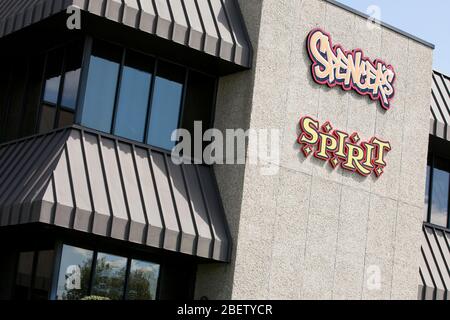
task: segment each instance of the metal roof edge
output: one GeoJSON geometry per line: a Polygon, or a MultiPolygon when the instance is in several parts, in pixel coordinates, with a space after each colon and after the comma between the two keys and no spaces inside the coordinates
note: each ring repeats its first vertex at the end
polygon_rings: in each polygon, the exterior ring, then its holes
{"type": "MultiPolygon", "coordinates": [[[[435,49],[435,45],[431,43],[409,33],[399,29],[389,24],[379,20],[375,19],[375,22],[379,23],[382,26],[393,31],[402,35],[423,45],[424,45],[434,50],[435,49]]],[[[335,0],[324,0],[324,1],[341,8],[345,10],[355,14],[363,18],[368,19],[366,18],[371,18],[370,16],[362,12],[350,7],[335,0]]]]}
{"type": "Polygon", "coordinates": [[[435,69],[433,69],[433,73],[436,74],[438,74],[450,80],[450,74],[447,74],[442,72],[435,69]]]}

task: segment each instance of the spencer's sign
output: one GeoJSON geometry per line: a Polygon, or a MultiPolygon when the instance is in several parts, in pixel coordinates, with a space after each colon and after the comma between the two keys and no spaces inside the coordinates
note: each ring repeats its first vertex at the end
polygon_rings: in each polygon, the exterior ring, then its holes
{"type": "Polygon", "coordinates": [[[387,153],[391,150],[391,146],[389,142],[381,140],[375,137],[366,142],[361,140],[357,133],[349,134],[343,131],[338,130],[334,130],[330,122],[326,122],[322,125],[317,121],[310,117],[305,117],[301,118],[300,123],[301,133],[298,139],[298,143],[302,145],[301,149],[306,158],[312,155],[317,158],[328,162],[333,169],[340,165],[343,169],[358,173],[363,176],[369,176],[372,172],[377,178],[382,175],[387,164],[385,157],[387,153]]]}
{"type": "Polygon", "coordinates": [[[330,35],[321,29],[314,29],[310,33],[307,39],[307,49],[312,63],[312,75],[316,83],[332,87],[339,86],[345,91],[353,90],[362,95],[368,95],[373,101],[379,101],[382,107],[387,110],[391,108],[391,102],[395,93],[394,83],[396,75],[392,66],[387,64],[380,59],[376,59],[372,62],[369,58],[365,57],[362,49],[354,49],[350,51],[345,50],[341,45],[333,43],[330,35]]]}

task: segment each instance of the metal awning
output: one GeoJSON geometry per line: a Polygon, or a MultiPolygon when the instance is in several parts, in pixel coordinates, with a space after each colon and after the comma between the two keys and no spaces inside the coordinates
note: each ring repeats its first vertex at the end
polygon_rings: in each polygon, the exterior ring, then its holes
{"type": "Polygon", "coordinates": [[[197,50],[247,68],[251,66],[251,46],[237,0],[81,0],[0,0],[0,38],[65,10],[70,6],[76,6],[87,12],[125,25],[197,50]]]}
{"type": "Polygon", "coordinates": [[[77,126],[5,144],[0,146],[0,226],[6,226],[39,222],[154,247],[220,261],[228,261],[230,256],[230,241],[229,232],[214,175],[210,167],[198,165],[174,165],[168,154],[154,150],[144,145],[136,144],[107,135],[103,135],[77,126]]]}
{"type": "Polygon", "coordinates": [[[446,140],[450,142],[450,131],[449,127],[450,123],[450,78],[436,71],[433,72],[432,91],[432,96],[430,112],[430,134],[446,140]]]}
{"type": "Polygon", "coordinates": [[[425,224],[423,228],[423,233],[421,253],[420,266],[419,291],[419,299],[428,300],[450,300],[450,242],[450,231],[425,224]]]}

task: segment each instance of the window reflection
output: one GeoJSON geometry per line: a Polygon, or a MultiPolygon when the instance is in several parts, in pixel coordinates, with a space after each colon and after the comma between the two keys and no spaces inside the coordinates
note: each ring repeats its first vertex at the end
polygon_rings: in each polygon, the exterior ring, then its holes
{"type": "Polygon", "coordinates": [[[175,144],[171,139],[172,132],[178,128],[179,119],[183,90],[183,85],[185,77],[185,70],[180,67],[163,62],[159,62],[158,65],[152,104],[151,111],[151,117],[147,140],[149,144],[167,150],[171,150],[175,144]]]}
{"type": "Polygon", "coordinates": [[[92,295],[108,298],[112,300],[119,300],[123,299],[124,288],[126,271],[127,259],[123,257],[116,256],[103,253],[98,253],[95,269],[94,280],[92,291],[92,295]]]}
{"type": "Polygon", "coordinates": [[[64,79],[64,84],[62,92],[61,102],[61,106],[67,109],[75,110],[80,76],[81,70],[81,63],[83,51],[83,47],[81,43],[77,42],[68,47],[66,57],[64,79]]]}
{"type": "Polygon", "coordinates": [[[109,133],[111,130],[111,125],[119,71],[119,63],[121,59],[122,50],[113,46],[103,43],[96,42],[94,44],[89,66],[89,70],[86,89],[84,100],[84,105],[82,117],[82,124],[88,127],[109,133]]]}
{"type": "Polygon", "coordinates": [[[128,281],[127,296],[127,300],[154,300],[156,297],[156,293],[158,281],[159,271],[159,265],[148,262],[141,261],[137,260],[132,260],[131,263],[129,277],[128,281]]]}
{"type": "Polygon", "coordinates": [[[19,259],[17,268],[16,281],[14,292],[15,299],[24,300],[28,299],[29,291],[31,287],[32,271],[33,262],[34,258],[34,252],[21,252],[19,255],[19,259]]]}
{"type": "Polygon", "coordinates": [[[443,227],[447,227],[447,221],[449,200],[450,172],[448,163],[443,159],[435,158],[435,162],[433,170],[432,189],[432,196],[431,211],[430,222],[443,227]]]}
{"type": "Polygon", "coordinates": [[[37,260],[32,293],[32,300],[47,300],[51,289],[52,271],[53,266],[54,250],[47,250],[45,251],[39,251],[37,254],[37,260]]]}
{"type": "Polygon", "coordinates": [[[44,96],[43,100],[48,103],[55,104],[57,103],[60,84],[61,78],[62,67],[63,53],[64,55],[63,49],[58,49],[53,51],[48,55],[47,60],[47,66],[45,76],[45,83],[44,96]]]}
{"type": "Polygon", "coordinates": [[[431,167],[428,164],[426,174],[426,184],[425,197],[424,216],[424,221],[428,221],[429,198],[430,184],[431,167]]]}
{"type": "Polygon", "coordinates": [[[130,139],[143,142],[144,136],[150,87],[153,70],[153,61],[149,58],[130,51],[127,53],[125,65],[123,70],[116,121],[114,134],[130,139]]]}
{"type": "Polygon", "coordinates": [[[59,273],[56,298],[59,300],[78,300],[88,295],[89,284],[90,282],[93,252],[88,250],[64,245],[63,248],[59,273]]]}

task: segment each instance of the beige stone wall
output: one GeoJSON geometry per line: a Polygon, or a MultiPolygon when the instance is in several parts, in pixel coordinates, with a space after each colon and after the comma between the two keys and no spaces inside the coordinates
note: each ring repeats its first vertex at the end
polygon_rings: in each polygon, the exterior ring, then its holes
{"type": "Polygon", "coordinates": [[[218,128],[277,128],[282,131],[281,160],[279,175],[262,177],[257,166],[217,166],[215,170],[234,242],[232,264],[219,266],[205,265],[198,269],[196,297],[247,299],[416,299],[421,225],[423,215],[425,172],[427,154],[432,61],[432,49],[385,28],[369,29],[366,20],[322,0],[240,0],[241,7],[255,50],[254,69],[221,79],[218,101],[216,123],[218,128]],[[397,75],[395,96],[392,109],[386,112],[378,104],[353,92],[345,92],[338,88],[331,89],[314,83],[310,74],[311,63],[306,52],[306,36],[314,27],[320,27],[330,33],[335,43],[341,43],[346,49],[361,48],[371,59],[380,58],[394,66],[397,75]],[[357,131],[365,141],[373,136],[390,141],[393,149],[387,156],[388,165],[382,178],[363,178],[340,169],[332,170],[325,163],[311,158],[305,160],[296,141],[298,134],[298,120],[307,114],[322,122],[328,120],[338,129],[350,132],[357,131]],[[367,269],[376,265],[381,271],[381,290],[369,290],[367,269]]]}

